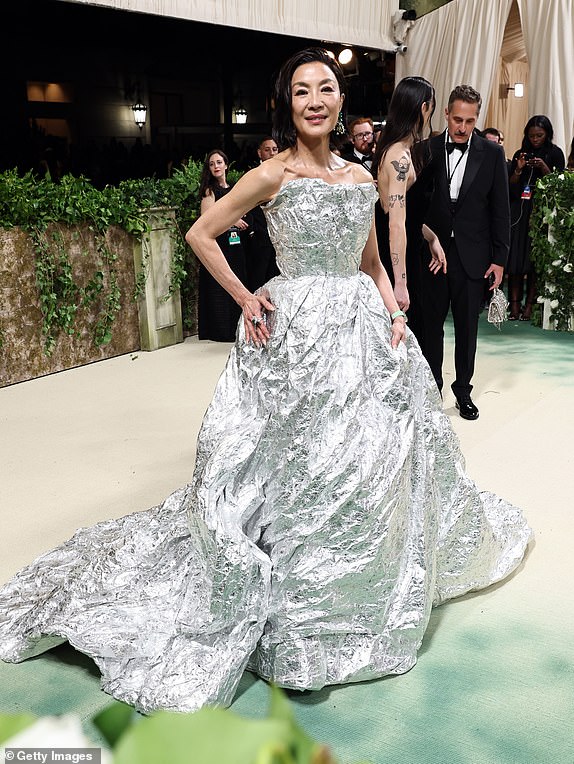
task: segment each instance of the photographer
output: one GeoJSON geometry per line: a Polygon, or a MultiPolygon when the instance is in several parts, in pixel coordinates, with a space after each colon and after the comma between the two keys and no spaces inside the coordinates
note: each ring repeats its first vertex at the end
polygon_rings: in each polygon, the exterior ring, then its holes
{"type": "Polygon", "coordinates": [[[533,196],[538,179],[556,170],[564,170],[565,160],[562,150],[552,143],[553,135],[553,128],[549,119],[543,115],[537,115],[530,118],[524,129],[524,136],[521,147],[513,156],[509,170],[509,182],[511,209],[511,244],[507,268],[508,277],[509,319],[529,321],[531,317],[533,305],[536,298],[536,284],[535,275],[530,258],[530,247],[529,226],[533,196]],[[523,307],[522,303],[526,276],[526,300],[523,307]]]}

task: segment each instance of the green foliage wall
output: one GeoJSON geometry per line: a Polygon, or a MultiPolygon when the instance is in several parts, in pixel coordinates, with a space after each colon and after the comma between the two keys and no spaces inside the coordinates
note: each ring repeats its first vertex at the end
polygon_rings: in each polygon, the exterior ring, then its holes
{"type": "Polygon", "coordinates": [[[55,234],[66,255],[66,265],[62,269],[67,278],[67,283],[80,290],[95,284],[94,273],[101,273],[101,293],[93,295],[93,300],[89,305],[77,294],[66,295],[68,302],[61,304],[77,306],[64,308],[71,321],[69,330],[59,334],[50,354],[46,354],[46,337],[42,334],[43,318],[36,279],[36,253],[32,237],[20,227],[0,231],[0,327],[2,331],[0,353],[0,387],[76,366],[136,350],[140,345],[137,305],[133,298],[135,287],[132,237],[116,225],[105,232],[105,241],[115,254],[114,273],[116,289],[109,291],[109,273],[104,269],[94,270],[94,264],[99,262],[96,240],[88,223],[77,226],[65,226],[54,224],[47,231],[48,238],[55,234]],[[101,316],[106,314],[106,305],[109,295],[118,297],[121,307],[114,317],[113,328],[108,341],[98,345],[95,341],[97,326],[101,316]]]}
{"type": "Polygon", "coordinates": [[[133,274],[133,237],[142,235],[147,229],[146,209],[164,206],[176,207],[177,228],[174,232],[175,256],[170,291],[181,289],[184,327],[190,334],[196,331],[197,261],[182,237],[199,213],[198,192],[202,163],[191,161],[167,179],[127,180],[116,186],[98,190],[84,178],[66,176],[57,184],[47,178],[38,180],[30,173],[20,177],[15,170],[0,174],[0,284],[2,300],[0,307],[0,386],[138,349],[136,296],[145,273],[133,274]]]}
{"type": "Polygon", "coordinates": [[[536,268],[538,279],[538,289],[541,299],[549,299],[551,311],[550,318],[555,324],[555,328],[560,331],[573,331],[572,316],[574,312],[574,172],[563,171],[550,173],[538,181],[533,210],[530,221],[530,234],[532,245],[532,259],[536,268]]]}

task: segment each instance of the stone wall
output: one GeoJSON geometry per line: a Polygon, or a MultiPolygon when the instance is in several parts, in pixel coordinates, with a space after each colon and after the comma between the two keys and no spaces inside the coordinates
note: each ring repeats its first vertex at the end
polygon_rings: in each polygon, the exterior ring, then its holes
{"type": "MultiPolygon", "coordinates": [[[[107,247],[118,257],[113,266],[121,293],[121,308],[113,324],[111,342],[98,348],[94,342],[93,333],[107,293],[106,286],[93,304],[86,307],[80,306],[76,314],[75,333],[71,336],[60,335],[51,356],[45,355],[39,296],[35,275],[35,251],[31,238],[21,229],[0,229],[0,387],[138,350],[140,342],[137,304],[134,299],[135,281],[134,272],[133,237],[118,228],[110,228],[106,234],[107,247]]],[[[76,227],[59,226],[72,270],[75,283],[84,288],[97,270],[107,271],[98,265],[101,261],[94,236],[87,225],[76,227]]]]}

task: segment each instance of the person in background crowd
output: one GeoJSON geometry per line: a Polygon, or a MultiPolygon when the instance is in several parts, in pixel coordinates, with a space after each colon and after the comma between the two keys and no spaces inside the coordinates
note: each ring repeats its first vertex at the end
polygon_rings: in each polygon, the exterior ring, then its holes
{"type": "Polygon", "coordinates": [[[278,148],[276,143],[271,136],[265,136],[260,140],[257,150],[257,154],[261,163],[270,158],[274,157],[278,152],[278,148]]]}
{"type": "MultiPolygon", "coordinates": [[[[251,229],[245,240],[247,273],[249,289],[254,292],[273,277],[279,275],[279,270],[276,263],[275,251],[268,234],[267,223],[262,209],[259,205],[250,211],[250,219],[251,229]]],[[[270,136],[265,136],[259,143],[257,151],[260,164],[276,156],[278,152],[277,142],[270,136]]]]}
{"type": "Polygon", "coordinates": [[[372,119],[369,117],[359,117],[349,124],[348,131],[352,144],[352,149],[341,153],[342,158],[348,161],[362,164],[371,171],[374,145],[374,128],[372,119]]]}
{"type": "Polygon", "coordinates": [[[574,171],[574,138],[573,138],[571,143],[569,157],[568,155],[567,168],[570,171],[574,171]]]}
{"type": "Polygon", "coordinates": [[[496,128],[492,127],[488,127],[482,131],[482,135],[484,138],[500,145],[502,145],[501,135],[500,131],[496,128]]]}
{"type": "Polygon", "coordinates": [[[535,115],[529,119],[524,129],[524,135],[521,147],[512,158],[509,171],[509,180],[511,211],[511,244],[507,268],[508,280],[509,320],[530,320],[536,296],[536,277],[530,256],[531,242],[529,234],[529,228],[536,183],[542,177],[556,170],[564,170],[565,160],[562,150],[553,143],[553,126],[546,115],[535,115]],[[522,305],[525,290],[527,295],[522,305]],[[526,290],[523,289],[526,279],[526,290]]]}
{"type": "MultiPolygon", "coordinates": [[[[230,342],[234,341],[238,322],[241,312],[236,303],[214,278],[200,261],[198,291],[198,334],[200,340],[207,339],[217,341],[230,342]]],[[[202,215],[230,191],[231,187],[226,178],[228,163],[227,157],[219,148],[209,152],[205,160],[201,176],[199,194],[201,201],[201,211],[202,215]]],[[[232,271],[242,283],[247,284],[245,254],[240,234],[249,228],[247,221],[240,218],[218,237],[217,241],[232,271]]]]}

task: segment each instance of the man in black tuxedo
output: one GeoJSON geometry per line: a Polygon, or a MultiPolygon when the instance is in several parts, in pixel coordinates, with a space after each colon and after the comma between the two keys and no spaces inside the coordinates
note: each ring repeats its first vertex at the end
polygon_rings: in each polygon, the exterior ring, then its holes
{"type": "Polygon", "coordinates": [[[432,182],[432,192],[425,222],[437,234],[446,255],[446,263],[430,262],[428,268],[423,265],[423,292],[422,303],[424,326],[421,347],[441,391],[443,385],[442,370],[444,350],[444,322],[451,307],[455,333],[455,364],[456,378],[452,386],[461,417],[471,420],[478,419],[479,412],[471,397],[477,341],[478,323],[485,281],[489,280],[491,290],[500,285],[509,250],[510,220],[507,169],[503,149],[474,132],[481,105],[481,95],[470,86],[462,85],[452,90],[446,110],[447,131],[430,139],[432,159],[422,175],[432,182]]]}
{"type": "Polygon", "coordinates": [[[368,117],[359,117],[351,122],[348,127],[348,132],[353,146],[347,151],[341,154],[342,158],[348,161],[362,164],[369,170],[371,170],[374,145],[374,128],[372,119],[368,117]]]}

